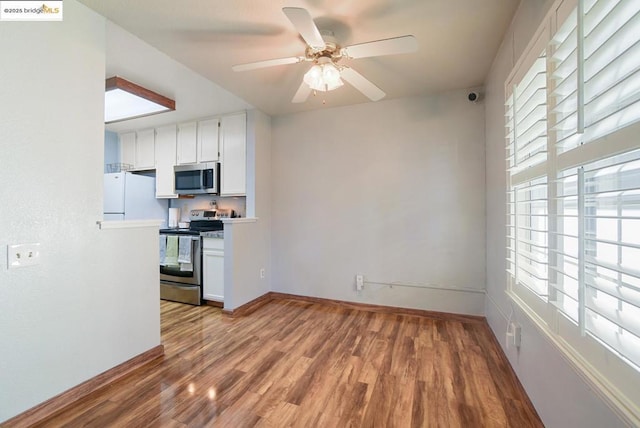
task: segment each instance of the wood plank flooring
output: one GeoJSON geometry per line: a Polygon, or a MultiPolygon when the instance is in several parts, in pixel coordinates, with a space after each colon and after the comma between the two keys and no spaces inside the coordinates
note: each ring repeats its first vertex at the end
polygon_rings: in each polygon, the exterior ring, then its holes
{"type": "Polygon", "coordinates": [[[219,308],[205,306],[197,307],[162,301],[162,340],[166,350],[163,358],[90,395],[37,426],[44,427],[254,427],[542,427],[541,422],[500,352],[486,323],[477,321],[443,320],[417,316],[386,314],[292,300],[274,300],[247,317],[233,318],[223,315],[219,308]]]}

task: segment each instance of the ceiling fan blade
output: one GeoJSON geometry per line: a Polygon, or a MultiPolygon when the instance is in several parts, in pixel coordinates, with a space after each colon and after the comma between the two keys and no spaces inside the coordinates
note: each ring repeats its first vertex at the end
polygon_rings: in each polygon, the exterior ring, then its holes
{"type": "Polygon", "coordinates": [[[292,103],[301,103],[305,102],[311,92],[311,88],[303,81],[297,91],[292,100],[292,103]]]}
{"type": "Polygon", "coordinates": [[[270,67],[280,65],[292,64],[300,62],[304,60],[304,58],[298,57],[290,57],[286,58],[266,60],[243,64],[236,65],[232,66],[232,69],[237,72],[252,70],[262,68],[270,67]]]}
{"type": "Polygon", "coordinates": [[[417,51],[418,45],[416,38],[410,35],[375,41],[349,46],[342,49],[342,54],[354,59],[368,57],[407,53],[411,53],[417,51]]]}
{"type": "Polygon", "coordinates": [[[373,101],[377,101],[385,97],[386,94],[379,88],[360,74],[350,67],[344,67],[341,72],[341,77],[370,99],[373,101]]]}
{"type": "Polygon", "coordinates": [[[307,10],[303,8],[285,7],[282,10],[308,45],[315,50],[321,51],[325,49],[326,45],[320,33],[311,16],[307,10]]]}

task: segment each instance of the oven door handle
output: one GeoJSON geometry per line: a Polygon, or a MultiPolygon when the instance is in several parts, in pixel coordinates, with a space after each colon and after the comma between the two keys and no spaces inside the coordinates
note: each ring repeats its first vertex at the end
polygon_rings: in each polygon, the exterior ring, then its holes
{"type": "MultiPolygon", "coordinates": [[[[166,236],[164,237],[175,236],[182,236],[184,235],[174,234],[160,234],[160,236],[166,236]]],[[[196,241],[200,240],[200,236],[192,236],[190,237],[192,241],[196,241]]]]}

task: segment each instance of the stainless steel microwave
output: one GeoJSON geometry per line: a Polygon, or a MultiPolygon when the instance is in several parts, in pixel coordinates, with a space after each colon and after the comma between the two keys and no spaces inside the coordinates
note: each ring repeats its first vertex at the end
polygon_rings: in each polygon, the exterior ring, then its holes
{"type": "Polygon", "coordinates": [[[219,163],[211,162],[213,163],[204,163],[189,165],[174,166],[175,184],[175,190],[177,194],[217,194],[219,191],[219,163]]]}

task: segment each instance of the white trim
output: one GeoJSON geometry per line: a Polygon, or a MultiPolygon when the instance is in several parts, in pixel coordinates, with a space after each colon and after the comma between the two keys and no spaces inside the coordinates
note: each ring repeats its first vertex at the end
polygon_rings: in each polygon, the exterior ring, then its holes
{"type": "Polygon", "coordinates": [[[159,229],[162,224],[163,224],[164,220],[132,220],[114,221],[110,221],[98,220],[96,223],[101,230],[114,229],[146,228],[155,228],[159,229]]]}
{"type": "MultiPolygon", "coordinates": [[[[524,51],[519,58],[506,80],[505,88],[511,88],[515,82],[520,82],[529,70],[531,66],[538,58],[543,50],[545,50],[550,39],[547,23],[548,18],[545,19],[534,35],[524,51]]],[[[510,93],[506,92],[506,96],[510,93]]]]}
{"type": "Polygon", "coordinates": [[[510,290],[506,290],[507,295],[525,314],[529,318],[542,334],[547,341],[558,349],[563,357],[569,364],[580,378],[584,380],[587,384],[607,405],[616,415],[631,426],[640,426],[640,409],[630,400],[591,364],[585,359],[568,343],[560,336],[551,331],[546,322],[517,295],[510,290]]]}
{"type": "Polygon", "coordinates": [[[638,149],[638,135],[640,135],[640,121],[617,131],[570,150],[557,156],[558,171],[562,171],[569,168],[577,167],[618,154],[638,149]]]}
{"type": "Polygon", "coordinates": [[[523,183],[529,182],[547,175],[547,162],[544,162],[531,167],[530,167],[511,176],[511,186],[514,187],[523,183]]]}
{"type": "MultiPolygon", "coordinates": [[[[500,306],[493,298],[487,289],[486,296],[487,298],[493,305],[505,321],[509,321],[509,316],[507,316],[500,306]]],[[[506,289],[504,290],[505,294],[509,292],[506,289]]],[[[485,313],[485,317],[486,319],[486,315],[485,313]]],[[[511,309],[513,309],[512,306],[511,309]]],[[[510,304],[511,306],[511,301],[510,304]]]]}
{"type": "Polygon", "coordinates": [[[554,22],[551,28],[553,34],[561,27],[557,23],[563,24],[576,6],[577,6],[578,0],[558,0],[550,9],[550,18],[549,16],[545,19],[550,19],[554,22]]]}
{"type": "Polygon", "coordinates": [[[584,80],[584,11],[584,0],[579,0],[577,7],[577,26],[576,30],[577,42],[577,67],[576,71],[577,77],[577,134],[584,134],[585,127],[584,108],[584,91],[585,87],[584,80]]]}
{"type": "Polygon", "coordinates": [[[221,220],[223,224],[230,224],[251,223],[256,223],[259,219],[254,217],[255,218],[235,218],[223,219],[221,220]]]}

